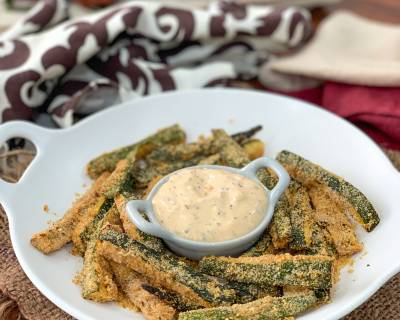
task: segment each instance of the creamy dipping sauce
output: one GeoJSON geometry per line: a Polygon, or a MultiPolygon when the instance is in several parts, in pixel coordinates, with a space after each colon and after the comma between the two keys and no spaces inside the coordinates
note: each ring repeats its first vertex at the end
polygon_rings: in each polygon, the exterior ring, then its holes
{"type": "Polygon", "coordinates": [[[152,203],[157,220],[168,230],[187,239],[204,242],[215,242],[233,239],[245,235],[258,226],[265,215],[268,203],[265,190],[259,183],[241,175],[218,169],[198,168],[189,168],[181,170],[170,176],[169,180],[160,188],[154,197],[152,203]]]}

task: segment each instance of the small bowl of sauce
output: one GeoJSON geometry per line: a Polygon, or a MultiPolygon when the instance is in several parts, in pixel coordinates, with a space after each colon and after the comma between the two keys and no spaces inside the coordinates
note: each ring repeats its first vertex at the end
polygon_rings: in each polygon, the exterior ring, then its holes
{"type": "Polygon", "coordinates": [[[284,168],[276,160],[266,157],[254,160],[242,169],[213,165],[201,165],[182,169],[168,175],[158,182],[145,200],[132,200],[127,203],[127,211],[130,218],[137,228],[144,232],[163,239],[172,250],[179,254],[196,260],[209,255],[235,256],[250,248],[260,237],[271,221],[276,203],[289,184],[290,178],[284,168]],[[267,189],[257,178],[256,173],[260,168],[271,168],[277,175],[279,179],[275,187],[271,190],[267,189]]]}

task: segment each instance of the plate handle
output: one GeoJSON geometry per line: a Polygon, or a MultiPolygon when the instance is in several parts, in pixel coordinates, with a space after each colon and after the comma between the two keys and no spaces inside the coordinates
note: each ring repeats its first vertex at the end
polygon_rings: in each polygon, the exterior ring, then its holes
{"type": "Polygon", "coordinates": [[[40,157],[41,158],[46,145],[50,139],[51,135],[55,133],[55,130],[47,129],[25,121],[11,121],[4,124],[0,125],[0,145],[1,145],[11,138],[19,137],[23,138],[28,139],[35,145],[36,151],[36,155],[25,171],[23,175],[17,183],[10,183],[0,179],[0,201],[4,202],[6,199],[10,199],[16,191],[18,187],[22,182],[24,177],[29,169],[33,166],[34,163],[40,161],[40,157]]]}

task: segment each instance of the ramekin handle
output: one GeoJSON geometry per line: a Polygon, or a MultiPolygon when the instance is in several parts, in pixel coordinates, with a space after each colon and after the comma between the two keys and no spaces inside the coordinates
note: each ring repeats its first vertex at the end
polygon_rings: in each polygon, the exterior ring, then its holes
{"type": "Polygon", "coordinates": [[[273,159],[268,157],[261,157],[251,162],[245,167],[241,170],[250,178],[257,179],[257,174],[256,176],[258,170],[264,168],[271,168],[277,175],[279,180],[274,188],[270,192],[270,201],[274,206],[290,183],[290,176],[280,163],[273,159]]]}
{"type": "Polygon", "coordinates": [[[148,234],[161,238],[168,240],[172,237],[162,228],[157,224],[150,221],[146,220],[143,216],[139,211],[143,211],[146,215],[151,210],[151,205],[149,201],[145,200],[132,200],[126,203],[126,208],[127,212],[130,219],[136,226],[140,230],[147,234],[148,234]]]}

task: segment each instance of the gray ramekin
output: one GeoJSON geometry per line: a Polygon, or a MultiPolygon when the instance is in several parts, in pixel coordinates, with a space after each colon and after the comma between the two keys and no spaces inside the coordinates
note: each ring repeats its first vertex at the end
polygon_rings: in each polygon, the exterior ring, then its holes
{"type": "Polygon", "coordinates": [[[125,205],[130,219],[140,230],[146,233],[163,239],[172,251],[191,259],[198,260],[205,256],[235,256],[243,252],[253,246],[265,230],[271,221],[276,203],[289,184],[290,178],[286,171],[276,160],[266,157],[262,157],[253,161],[243,168],[239,169],[224,166],[210,165],[199,165],[191,168],[202,168],[223,170],[244,176],[256,181],[263,187],[268,198],[268,206],[264,217],[259,225],[247,234],[235,239],[218,242],[202,242],[186,239],[175,234],[164,228],[157,220],[153,208],[152,202],[153,198],[163,184],[167,182],[170,176],[176,173],[176,171],[166,176],[160,180],[149,194],[146,200],[131,200],[125,205]],[[262,168],[270,168],[275,171],[279,179],[277,184],[271,191],[262,185],[256,175],[257,171],[262,168]],[[144,218],[140,212],[146,213],[148,221],[144,218]]]}

